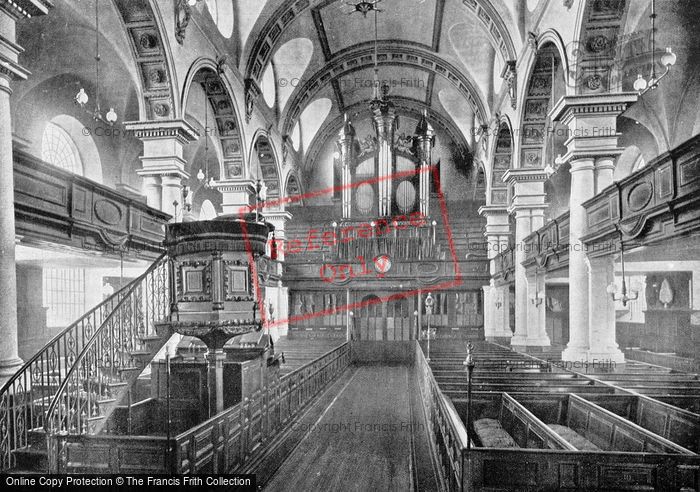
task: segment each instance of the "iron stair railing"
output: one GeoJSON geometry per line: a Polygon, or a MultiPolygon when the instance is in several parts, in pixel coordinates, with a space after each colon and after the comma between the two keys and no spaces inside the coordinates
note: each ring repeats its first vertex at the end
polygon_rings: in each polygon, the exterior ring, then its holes
{"type": "Polygon", "coordinates": [[[58,433],[72,435],[94,434],[99,432],[121,397],[130,387],[163,344],[169,334],[156,333],[155,323],[165,319],[170,312],[169,291],[169,260],[163,255],[148,271],[132,284],[80,352],[54,396],[45,415],[44,428],[47,438],[49,471],[53,470],[58,454],[53,437],[58,433]],[[136,352],[147,356],[142,361],[135,357],[136,352]],[[156,348],[149,347],[149,340],[156,340],[156,348]]]}
{"type": "MultiPolygon", "coordinates": [[[[107,391],[112,389],[115,373],[121,376],[119,370],[128,368],[127,360],[138,347],[155,334],[154,322],[164,318],[170,311],[168,258],[163,254],[145,273],[87,313],[56,336],[28,361],[0,388],[0,471],[9,470],[16,463],[12,453],[29,445],[31,432],[49,428],[47,416],[53,413],[58,416],[71,415],[70,426],[74,425],[74,419],[90,415],[108,395],[107,391]],[[99,340],[100,351],[93,350],[99,340]],[[68,393],[79,396],[71,397],[68,393]]],[[[81,419],[77,429],[88,430],[81,419]]]]}

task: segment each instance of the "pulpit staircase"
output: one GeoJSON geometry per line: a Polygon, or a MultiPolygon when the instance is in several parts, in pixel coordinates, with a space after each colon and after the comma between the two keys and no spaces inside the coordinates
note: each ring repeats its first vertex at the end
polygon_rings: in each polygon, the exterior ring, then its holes
{"type": "Polygon", "coordinates": [[[164,254],[141,276],[100,304],[64,330],[28,361],[0,390],[0,473],[46,473],[50,468],[50,459],[58,451],[48,452],[52,442],[50,436],[59,434],[86,435],[99,433],[116,406],[126,395],[139,376],[164,345],[172,333],[156,332],[156,323],[166,318],[170,311],[169,286],[170,278],[168,257],[164,254]]]}

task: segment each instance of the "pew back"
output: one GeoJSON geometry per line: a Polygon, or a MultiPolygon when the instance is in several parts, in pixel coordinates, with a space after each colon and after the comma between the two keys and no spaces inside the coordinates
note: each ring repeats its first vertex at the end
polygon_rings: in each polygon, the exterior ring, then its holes
{"type": "Polygon", "coordinates": [[[638,452],[673,454],[695,454],[690,451],[658,435],[652,433],[638,425],[576,395],[569,395],[566,419],[563,424],[580,434],[602,449],[611,451],[638,452]]]}
{"type": "Polygon", "coordinates": [[[700,448],[700,415],[688,411],[645,396],[620,395],[601,397],[587,394],[586,399],[630,421],[651,432],[667,439],[685,448],[697,453],[700,448]]]}

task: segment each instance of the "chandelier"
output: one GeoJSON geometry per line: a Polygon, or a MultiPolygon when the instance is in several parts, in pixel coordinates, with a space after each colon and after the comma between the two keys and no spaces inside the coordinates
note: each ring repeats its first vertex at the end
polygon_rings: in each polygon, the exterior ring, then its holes
{"type": "Polygon", "coordinates": [[[625,308],[630,301],[636,301],[639,296],[639,292],[637,291],[628,292],[625,269],[624,250],[624,244],[622,236],[622,232],[619,233],[621,234],[620,245],[622,278],[622,287],[620,292],[618,292],[617,287],[614,281],[605,289],[614,301],[620,301],[625,308]]]}
{"type": "Polygon", "coordinates": [[[667,47],[665,52],[661,58],[661,62],[666,68],[664,73],[657,78],[656,70],[655,49],[656,49],[655,34],[656,30],[655,25],[656,14],[655,5],[655,0],[652,0],[651,7],[651,34],[652,38],[651,53],[651,72],[649,82],[644,78],[642,74],[639,74],[633,85],[634,89],[640,93],[640,96],[651,90],[658,88],[660,82],[669,72],[671,66],[675,65],[677,58],[670,47],[667,47]]]}
{"type": "Polygon", "coordinates": [[[86,106],[90,98],[82,86],[74,98],[75,103],[81,106],[86,112],[92,116],[95,121],[101,121],[111,126],[116,122],[118,117],[116,112],[112,106],[107,113],[103,115],[100,106],[99,96],[100,90],[100,63],[101,59],[99,45],[99,0],[95,0],[95,85],[96,89],[95,98],[95,107],[91,110],[87,109],[86,106]]]}
{"type": "Polygon", "coordinates": [[[208,155],[208,108],[209,104],[208,91],[208,82],[206,79],[203,85],[204,87],[204,130],[205,148],[204,150],[205,154],[204,171],[201,167],[197,174],[197,178],[203,187],[208,189],[214,187],[215,183],[214,178],[209,176],[208,155]]]}
{"type": "Polygon", "coordinates": [[[367,14],[372,11],[377,12],[381,12],[381,10],[377,9],[377,5],[383,0],[377,0],[373,1],[361,1],[356,4],[348,3],[345,4],[353,8],[348,14],[359,12],[366,18],[367,14]]]}

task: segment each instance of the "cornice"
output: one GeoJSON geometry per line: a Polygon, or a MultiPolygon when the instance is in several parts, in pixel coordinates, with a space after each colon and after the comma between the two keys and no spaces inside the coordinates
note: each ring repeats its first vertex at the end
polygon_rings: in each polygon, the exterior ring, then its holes
{"type": "Polygon", "coordinates": [[[191,124],[185,120],[159,120],[155,121],[133,121],[124,123],[125,129],[130,132],[137,138],[144,140],[155,140],[165,138],[176,138],[185,144],[198,140],[199,137],[197,132],[191,124]]]}
{"type": "Polygon", "coordinates": [[[544,171],[543,169],[537,168],[533,169],[519,168],[517,169],[510,169],[505,172],[503,176],[503,181],[510,184],[512,183],[529,182],[545,182],[550,177],[544,171]]]}
{"type": "Polygon", "coordinates": [[[635,92],[626,92],[622,93],[564,96],[557,102],[549,113],[548,117],[553,121],[561,121],[567,124],[574,116],[585,115],[618,115],[625,111],[628,107],[639,99],[639,94],[635,92]]]}
{"type": "Polygon", "coordinates": [[[53,2],[50,0],[0,0],[0,9],[6,12],[16,20],[23,18],[29,18],[41,15],[46,15],[53,6],[53,2]]]}

